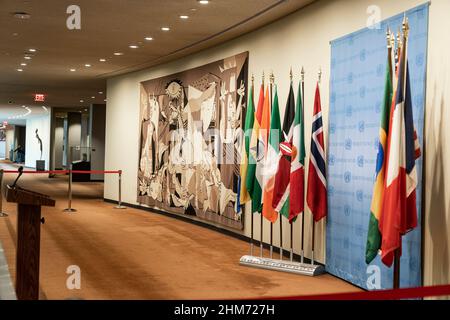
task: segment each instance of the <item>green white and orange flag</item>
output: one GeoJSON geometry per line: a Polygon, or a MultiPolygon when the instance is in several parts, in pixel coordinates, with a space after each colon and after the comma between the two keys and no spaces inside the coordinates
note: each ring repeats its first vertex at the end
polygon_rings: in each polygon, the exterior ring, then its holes
{"type": "Polygon", "coordinates": [[[388,59],[386,68],[385,85],[382,109],[381,112],[381,124],[379,134],[379,145],[376,166],[376,177],[371,206],[371,210],[366,248],[366,263],[369,264],[375,259],[381,246],[381,234],[379,229],[379,225],[382,209],[384,189],[384,184],[386,172],[386,165],[387,137],[389,130],[389,125],[391,109],[393,97],[393,90],[392,75],[393,77],[392,65],[391,48],[388,51],[388,59]]]}
{"type": "Polygon", "coordinates": [[[255,175],[254,192],[252,199],[252,206],[254,210],[253,212],[262,212],[262,197],[263,191],[267,182],[264,175],[265,162],[268,148],[268,140],[270,128],[270,115],[271,117],[270,95],[267,86],[266,90],[262,113],[261,122],[258,137],[258,143],[257,147],[258,151],[258,155],[255,175]]]}
{"type": "Polygon", "coordinates": [[[252,213],[260,212],[261,206],[262,183],[262,179],[258,180],[256,175],[257,171],[258,163],[262,161],[264,156],[264,148],[259,146],[260,129],[262,120],[265,99],[264,94],[264,85],[261,85],[258,104],[255,116],[252,134],[250,141],[249,152],[249,156],[248,163],[246,180],[245,182],[247,190],[252,200],[252,213]]]}
{"type": "Polygon", "coordinates": [[[251,200],[250,195],[247,188],[246,180],[248,172],[250,143],[251,138],[251,134],[254,124],[255,113],[254,106],[254,88],[252,83],[252,85],[249,92],[249,96],[247,109],[246,114],[244,130],[244,139],[242,147],[241,161],[240,172],[241,181],[240,196],[240,204],[245,204],[251,200]]]}
{"type": "Polygon", "coordinates": [[[281,124],[277,88],[275,85],[275,91],[272,108],[268,146],[265,162],[264,173],[264,178],[265,184],[263,198],[263,207],[262,212],[264,217],[273,223],[277,220],[278,214],[272,205],[275,180],[275,177],[277,170],[279,158],[279,145],[282,139],[281,130],[281,124]]]}

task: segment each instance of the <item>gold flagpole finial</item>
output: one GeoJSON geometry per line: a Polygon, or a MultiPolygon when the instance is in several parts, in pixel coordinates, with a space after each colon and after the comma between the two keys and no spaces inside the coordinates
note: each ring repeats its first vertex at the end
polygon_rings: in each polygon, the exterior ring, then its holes
{"type": "Polygon", "coordinates": [[[390,35],[391,48],[394,49],[395,49],[395,35],[392,31],[390,35]]]}
{"type": "Polygon", "coordinates": [[[403,43],[401,35],[401,34],[400,30],[397,34],[397,40],[398,48],[402,48],[403,43]]]}
{"type": "Polygon", "coordinates": [[[301,78],[302,82],[304,82],[305,76],[305,71],[303,65],[302,67],[301,74],[301,78]]]}
{"type": "Polygon", "coordinates": [[[290,69],[290,80],[292,84],[293,81],[293,75],[292,66],[290,69]]]}
{"type": "Polygon", "coordinates": [[[275,78],[273,72],[273,70],[270,75],[270,81],[271,85],[273,85],[275,80],[275,78]]]}
{"type": "Polygon", "coordinates": [[[388,48],[392,48],[391,37],[391,31],[389,27],[388,28],[386,34],[387,42],[387,46],[388,48]]]}
{"type": "Polygon", "coordinates": [[[265,73],[263,70],[262,79],[262,84],[264,87],[265,81],[265,73]]]}
{"type": "Polygon", "coordinates": [[[253,72],[251,77],[252,87],[254,84],[254,76],[253,72]]]}
{"type": "Polygon", "coordinates": [[[402,24],[402,28],[403,34],[405,38],[408,38],[409,32],[409,21],[405,13],[404,19],[402,24]]]}
{"type": "Polygon", "coordinates": [[[320,67],[318,75],[318,79],[319,85],[321,83],[322,73],[322,68],[320,67]]]}

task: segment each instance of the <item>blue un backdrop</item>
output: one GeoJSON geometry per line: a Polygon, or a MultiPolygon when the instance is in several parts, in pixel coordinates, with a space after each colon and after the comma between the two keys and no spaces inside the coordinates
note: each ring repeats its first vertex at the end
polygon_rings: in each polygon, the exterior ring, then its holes
{"type": "MultiPolygon", "coordinates": [[[[328,190],[329,212],[327,226],[326,268],[328,272],[366,289],[368,274],[365,260],[365,250],[372,195],[374,182],[380,123],[380,116],[383,94],[387,55],[386,40],[386,30],[388,26],[394,31],[400,30],[404,13],[381,22],[380,29],[364,29],[332,42],[330,96],[328,170],[328,190]]],[[[411,79],[414,120],[421,144],[423,140],[423,133],[428,33],[428,15],[429,3],[406,12],[411,27],[408,50],[411,79]]],[[[401,287],[409,287],[421,285],[421,227],[420,223],[421,201],[421,183],[419,183],[417,194],[417,206],[419,214],[419,226],[403,238],[403,254],[401,260],[401,287]]],[[[392,288],[393,270],[385,267],[378,256],[372,264],[381,267],[381,289],[392,288]]],[[[418,168],[419,182],[422,176],[422,160],[418,159],[418,168]]]]}

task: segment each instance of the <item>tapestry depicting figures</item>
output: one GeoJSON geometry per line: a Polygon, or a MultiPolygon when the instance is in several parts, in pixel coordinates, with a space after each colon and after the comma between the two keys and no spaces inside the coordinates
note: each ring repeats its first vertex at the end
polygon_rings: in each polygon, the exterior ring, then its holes
{"type": "Polygon", "coordinates": [[[236,210],[241,145],[246,105],[248,70],[248,51],[210,64],[169,76],[141,82],[140,114],[140,151],[138,177],[138,202],[167,212],[194,216],[233,228],[243,229],[243,220],[236,210]]]}

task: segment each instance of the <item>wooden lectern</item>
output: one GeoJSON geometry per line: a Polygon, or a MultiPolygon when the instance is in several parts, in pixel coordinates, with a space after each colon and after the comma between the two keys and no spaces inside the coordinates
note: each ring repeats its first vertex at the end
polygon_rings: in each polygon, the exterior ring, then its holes
{"type": "Polygon", "coordinates": [[[41,218],[41,206],[55,206],[55,200],[51,199],[49,196],[31,191],[14,186],[7,186],[6,191],[6,200],[9,202],[17,203],[18,210],[17,225],[17,243],[16,266],[16,292],[18,300],[39,300],[39,274],[40,252],[40,224],[45,222],[45,218],[41,218]]]}

